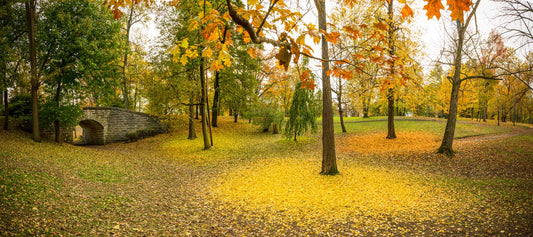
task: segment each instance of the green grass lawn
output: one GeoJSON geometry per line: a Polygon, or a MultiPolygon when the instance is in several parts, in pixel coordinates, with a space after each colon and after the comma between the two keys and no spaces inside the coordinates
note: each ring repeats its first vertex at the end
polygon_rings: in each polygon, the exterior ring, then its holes
{"type": "Polygon", "coordinates": [[[499,126],[462,120],[458,123],[456,137],[468,137],[454,142],[456,153],[453,158],[435,154],[445,125],[445,120],[397,120],[396,124],[398,139],[385,140],[386,122],[379,119],[346,118],[348,134],[341,134],[337,122],[336,129],[337,158],[340,176],[319,176],[321,160],[320,133],[306,135],[295,142],[266,132],[242,120],[234,124],[231,118],[221,117],[220,126],[213,129],[214,148],[203,151],[202,139],[188,140],[184,129],[131,143],[120,143],[101,146],[86,146],[58,145],[48,141],[33,143],[28,134],[17,131],[0,131],[0,235],[128,235],[229,236],[330,235],[439,235],[526,236],[533,231],[533,132],[524,127],[505,125],[499,126]]]}

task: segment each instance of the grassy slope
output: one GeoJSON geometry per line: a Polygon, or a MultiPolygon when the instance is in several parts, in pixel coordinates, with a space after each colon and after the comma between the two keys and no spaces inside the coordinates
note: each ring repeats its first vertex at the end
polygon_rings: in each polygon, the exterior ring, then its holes
{"type": "MultiPolygon", "coordinates": [[[[502,139],[479,142],[474,139],[456,142],[457,156],[449,158],[434,154],[444,125],[444,121],[397,121],[398,140],[384,140],[386,125],[385,121],[361,122],[349,119],[347,124],[348,134],[337,134],[337,149],[340,175],[333,177],[319,176],[320,154],[319,134],[302,138],[297,144],[278,135],[266,134],[242,121],[237,124],[230,122],[230,118],[223,118],[220,128],[214,128],[215,148],[202,152],[201,139],[187,141],[185,131],[166,134],[129,144],[112,144],[100,147],[59,146],[49,142],[33,143],[25,133],[0,131],[0,234],[68,234],[187,235],[228,235],[253,233],[258,235],[315,234],[365,235],[371,233],[382,235],[395,234],[423,235],[440,232],[446,234],[501,234],[526,235],[532,232],[533,206],[533,136],[531,132],[502,139]]],[[[457,126],[457,136],[461,137],[519,130],[524,128],[506,126],[498,127],[465,121],[457,126]]]]}

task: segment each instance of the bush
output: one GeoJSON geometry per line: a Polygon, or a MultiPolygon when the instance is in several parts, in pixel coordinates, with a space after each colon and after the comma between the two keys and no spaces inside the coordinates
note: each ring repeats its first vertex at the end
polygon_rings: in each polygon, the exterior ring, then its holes
{"type": "Polygon", "coordinates": [[[283,113],[276,108],[272,106],[266,105],[260,105],[255,108],[255,109],[251,111],[250,116],[252,117],[253,123],[253,124],[261,126],[264,132],[267,132],[272,125],[273,124],[278,124],[280,128],[283,121],[283,113]]]}

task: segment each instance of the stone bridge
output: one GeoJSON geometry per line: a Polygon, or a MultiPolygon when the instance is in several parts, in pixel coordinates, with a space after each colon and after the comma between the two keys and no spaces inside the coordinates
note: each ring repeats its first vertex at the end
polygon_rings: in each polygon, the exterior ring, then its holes
{"type": "Polygon", "coordinates": [[[116,142],[131,140],[133,136],[140,134],[143,136],[149,135],[153,135],[165,132],[165,127],[159,121],[157,118],[144,113],[131,111],[126,109],[113,107],[84,107],[82,116],[79,120],[79,125],[83,128],[82,144],[88,144],[101,145],[116,142]]]}

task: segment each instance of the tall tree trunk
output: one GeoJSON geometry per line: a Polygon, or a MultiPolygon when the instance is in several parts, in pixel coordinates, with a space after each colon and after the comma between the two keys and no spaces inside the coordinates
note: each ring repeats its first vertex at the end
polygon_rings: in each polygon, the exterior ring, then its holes
{"type": "Polygon", "coordinates": [[[455,130],[457,115],[457,110],[458,100],[461,82],[460,73],[461,75],[462,57],[462,49],[464,40],[464,36],[466,27],[463,27],[461,22],[457,19],[457,29],[458,35],[457,46],[455,54],[454,63],[454,71],[452,85],[452,90],[450,100],[449,113],[444,135],[441,145],[438,150],[438,153],[442,153],[450,157],[454,153],[452,148],[455,130]]]}
{"type": "Polygon", "coordinates": [[[210,143],[212,147],[213,145],[212,129],[210,116],[209,109],[209,100],[207,84],[207,77],[206,79],[206,83],[204,84],[206,88],[205,87],[205,91],[206,95],[205,94],[206,102],[206,107],[207,121],[210,143]]]}
{"type": "MultiPolygon", "coordinates": [[[[323,99],[323,110],[322,115],[323,131],[322,138],[323,152],[321,174],[328,175],[335,175],[339,173],[336,162],[334,133],[333,112],[330,79],[328,74],[329,68],[329,61],[328,44],[324,36],[322,36],[321,52],[323,61],[322,62],[322,77],[323,99]]],[[[314,0],[315,5],[318,13],[319,30],[327,32],[326,19],[326,6],[324,0],[314,0]]]]}
{"type": "Polygon", "coordinates": [[[342,79],[343,78],[339,77],[339,81],[338,98],[338,109],[340,120],[342,131],[344,133],[346,133],[347,132],[345,126],[343,116],[342,99],[343,92],[342,91],[342,79]]]}
{"type": "Polygon", "coordinates": [[[191,140],[195,139],[197,138],[194,121],[194,99],[194,93],[191,93],[191,95],[189,99],[189,128],[188,139],[191,140]]]}
{"type": "Polygon", "coordinates": [[[29,0],[25,3],[28,33],[29,42],[30,58],[30,73],[31,94],[32,116],[32,128],[33,140],[37,142],[41,141],[39,126],[39,118],[38,114],[39,110],[38,101],[38,94],[40,83],[37,77],[37,62],[36,55],[35,32],[35,18],[36,4],[35,0],[29,0]]]}
{"type": "Polygon", "coordinates": [[[234,117],[234,122],[237,123],[238,121],[238,114],[237,110],[235,110],[233,115],[234,117]]]}
{"type": "MultiPolygon", "coordinates": [[[[391,59],[390,71],[391,83],[394,83],[395,69],[395,59],[394,61],[395,56],[394,35],[395,31],[393,21],[393,4],[394,0],[389,0],[388,11],[389,20],[388,39],[389,51],[389,55],[391,59]]],[[[387,92],[388,105],[388,109],[387,116],[388,126],[387,139],[395,139],[396,137],[394,125],[394,112],[395,108],[394,103],[395,103],[394,98],[394,88],[389,88],[387,92]]]]}
{"type": "Polygon", "coordinates": [[[3,97],[4,107],[4,122],[3,126],[4,130],[8,130],[9,124],[9,106],[8,95],[8,91],[7,87],[6,87],[2,94],[3,94],[2,99],[3,97]]]}
{"type": "MultiPolygon", "coordinates": [[[[55,142],[60,144],[62,143],[61,134],[61,129],[60,124],[58,119],[56,118],[54,121],[55,138],[55,142]]],[[[61,81],[58,81],[56,90],[55,101],[56,103],[56,107],[59,111],[60,103],[60,99],[61,85],[61,81]]]]}
{"type": "Polygon", "coordinates": [[[217,121],[218,119],[218,115],[219,97],[220,89],[219,82],[219,78],[220,76],[218,71],[216,72],[215,72],[214,91],[213,103],[212,108],[212,123],[211,123],[213,127],[218,127],[217,121]]]}
{"type": "Polygon", "coordinates": [[[210,149],[211,145],[209,140],[207,124],[207,119],[206,102],[207,98],[206,85],[206,78],[204,68],[204,59],[205,58],[201,57],[200,64],[200,70],[201,92],[201,102],[200,100],[201,117],[202,131],[204,146],[204,150],[210,149]]]}
{"type": "Polygon", "coordinates": [[[127,76],[128,58],[128,56],[130,48],[130,41],[129,36],[130,38],[130,32],[132,25],[134,10],[134,3],[132,3],[130,7],[130,12],[126,27],[126,49],[124,54],[123,63],[123,103],[125,108],[129,110],[129,96],[127,76]]]}

